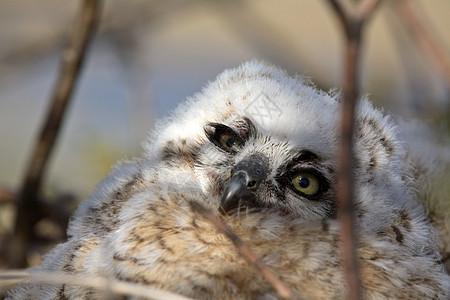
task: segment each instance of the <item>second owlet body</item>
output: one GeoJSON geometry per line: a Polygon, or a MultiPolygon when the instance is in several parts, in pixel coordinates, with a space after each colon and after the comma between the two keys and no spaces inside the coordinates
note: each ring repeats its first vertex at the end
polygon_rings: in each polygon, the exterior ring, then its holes
{"type": "MultiPolygon", "coordinates": [[[[242,239],[248,242],[259,258],[267,265],[303,299],[345,299],[345,286],[339,252],[339,224],[336,219],[336,173],[338,162],[340,107],[338,96],[319,91],[306,80],[289,77],[283,70],[253,61],[223,73],[203,90],[178,108],[171,117],[160,123],[149,139],[141,158],[121,165],[100,183],[90,198],[82,203],[69,224],[69,239],[52,250],[38,270],[66,272],[72,274],[109,277],[163,289],[198,299],[276,298],[277,294],[255,269],[238,252],[231,241],[192,208],[198,202],[222,217],[242,239]]],[[[424,211],[420,183],[415,178],[424,178],[420,168],[413,165],[406,144],[400,140],[392,120],[363,99],[357,107],[354,162],[355,184],[355,206],[359,236],[357,249],[364,297],[368,299],[449,299],[450,280],[443,266],[440,251],[446,249],[424,211]]],[[[30,284],[16,287],[10,295],[14,299],[90,299],[101,295],[97,291],[69,285],[44,285],[30,284]]]]}

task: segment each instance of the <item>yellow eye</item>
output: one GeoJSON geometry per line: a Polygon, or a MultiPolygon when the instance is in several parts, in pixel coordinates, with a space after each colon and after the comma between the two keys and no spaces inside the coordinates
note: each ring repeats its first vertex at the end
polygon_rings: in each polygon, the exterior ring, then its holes
{"type": "Polygon", "coordinates": [[[224,149],[232,151],[237,151],[241,146],[239,142],[235,137],[234,135],[228,133],[224,133],[220,136],[219,140],[220,144],[224,149]]]}
{"type": "Polygon", "coordinates": [[[297,190],[307,195],[312,195],[316,194],[319,190],[319,186],[320,187],[318,178],[310,173],[304,172],[300,172],[295,175],[292,180],[292,183],[296,190],[297,190]]]}

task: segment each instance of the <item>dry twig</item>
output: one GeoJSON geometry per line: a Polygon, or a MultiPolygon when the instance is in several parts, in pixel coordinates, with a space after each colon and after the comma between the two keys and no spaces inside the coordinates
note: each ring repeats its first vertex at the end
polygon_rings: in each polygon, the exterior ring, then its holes
{"type": "Polygon", "coordinates": [[[413,1],[405,0],[399,0],[394,2],[399,14],[404,20],[416,41],[417,43],[436,69],[440,71],[446,82],[447,88],[450,88],[450,62],[446,54],[442,50],[436,38],[429,29],[428,29],[414,5],[413,1]]]}
{"type": "Polygon", "coordinates": [[[32,228],[37,219],[40,210],[37,198],[45,172],[47,164],[59,133],[63,119],[82,66],[87,48],[98,22],[100,11],[100,1],[96,0],[84,0],[74,28],[69,40],[68,45],[63,54],[61,67],[51,102],[51,105],[30,159],[21,191],[15,228],[15,233],[9,246],[9,264],[13,267],[22,267],[26,265],[26,249],[32,237],[32,228]]]}
{"type": "Polygon", "coordinates": [[[57,272],[37,272],[29,273],[23,270],[9,270],[0,272],[0,286],[10,285],[27,282],[37,283],[58,284],[64,284],[80,286],[86,288],[93,288],[101,291],[105,291],[115,295],[126,295],[151,299],[185,300],[189,300],[189,298],[170,292],[137,284],[103,277],[85,276],[78,276],[57,272]]]}
{"type": "Polygon", "coordinates": [[[9,190],[0,188],[0,204],[15,204],[15,203],[17,200],[17,195],[9,190]]]}
{"type": "Polygon", "coordinates": [[[233,243],[236,247],[241,255],[259,271],[265,279],[276,291],[281,298],[286,299],[293,299],[294,295],[290,287],[285,283],[266,265],[256,256],[250,246],[239,237],[226,223],[207,208],[197,202],[191,202],[190,204],[193,209],[211,223],[221,232],[227,236],[233,243]]]}
{"type": "Polygon", "coordinates": [[[339,0],[328,0],[339,20],[342,26],[347,41],[347,45],[345,51],[345,73],[343,87],[343,107],[341,129],[341,146],[339,154],[340,167],[337,176],[339,179],[337,192],[338,216],[341,226],[341,252],[348,292],[347,299],[362,299],[361,294],[359,272],[356,251],[356,237],[354,219],[354,211],[353,202],[354,190],[353,169],[352,165],[353,157],[353,132],[355,120],[354,113],[360,90],[359,75],[359,65],[360,49],[363,27],[381,1],[379,0],[364,0],[360,2],[356,10],[356,14],[351,14],[346,11],[339,0]]]}

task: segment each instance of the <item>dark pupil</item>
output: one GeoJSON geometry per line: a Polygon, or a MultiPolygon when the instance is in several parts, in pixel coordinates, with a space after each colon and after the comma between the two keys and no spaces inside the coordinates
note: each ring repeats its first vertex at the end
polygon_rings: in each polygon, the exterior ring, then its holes
{"type": "Polygon", "coordinates": [[[226,143],[227,147],[232,148],[235,144],[235,143],[234,139],[230,138],[226,140],[226,143]]]}
{"type": "Polygon", "coordinates": [[[308,179],[306,178],[300,178],[299,180],[299,184],[302,188],[306,188],[308,187],[310,183],[308,179]]]}

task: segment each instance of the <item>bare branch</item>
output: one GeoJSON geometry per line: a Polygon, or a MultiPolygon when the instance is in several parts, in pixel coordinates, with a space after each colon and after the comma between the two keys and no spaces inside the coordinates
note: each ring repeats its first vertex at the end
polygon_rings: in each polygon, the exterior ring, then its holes
{"type": "Polygon", "coordinates": [[[404,0],[399,0],[394,2],[396,5],[397,10],[406,23],[413,36],[423,52],[428,58],[434,66],[439,71],[446,81],[447,88],[450,88],[450,62],[447,55],[442,50],[436,38],[425,24],[412,1],[404,0]]]}
{"type": "Polygon", "coordinates": [[[57,139],[66,110],[69,103],[81,68],[83,63],[87,47],[92,37],[99,18],[100,8],[100,1],[96,0],[84,0],[79,14],[67,46],[63,54],[61,67],[53,94],[49,110],[30,160],[22,186],[15,228],[15,233],[9,247],[9,264],[13,267],[21,267],[26,265],[26,247],[32,236],[32,228],[37,218],[39,210],[38,195],[48,162],[57,139]]]}
{"type": "Polygon", "coordinates": [[[9,204],[7,203],[15,204],[17,200],[17,194],[14,193],[6,189],[0,188],[0,204],[9,204]]]}
{"type": "Polygon", "coordinates": [[[345,10],[343,6],[339,0],[328,0],[328,2],[332,7],[341,24],[341,25],[344,29],[344,30],[347,36],[348,35],[348,31],[350,31],[351,24],[350,21],[350,17],[345,10]]]}
{"type": "Polygon", "coordinates": [[[362,21],[367,22],[373,14],[376,9],[381,2],[381,0],[367,0],[365,1],[361,1],[358,6],[356,12],[357,10],[357,15],[358,19],[362,21]]]}
{"type": "Polygon", "coordinates": [[[380,0],[364,0],[359,3],[356,14],[347,13],[344,9],[341,3],[337,0],[328,0],[341,24],[347,40],[347,45],[345,51],[345,73],[343,85],[343,107],[341,125],[341,146],[339,154],[340,167],[337,173],[337,178],[339,178],[337,192],[338,216],[341,226],[341,253],[347,287],[347,298],[354,300],[362,298],[358,263],[356,251],[356,236],[354,210],[354,199],[353,156],[353,144],[354,126],[355,120],[354,113],[360,90],[359,75],[359,63],[361,39],[362,30],[365,23],[371,16],[380,2],[380,0]]]}
{"type": "Polygon", "coordinates": [[[59,284],[63,284],[79,286],[87,288],[93,288],[102,291],[107,291],[115,295],[128,295],[138,297],[143,297],[149,299],[187,300],[191,299],[174,293],[159,289],[149,287],[138,284],[103,277],[87,276],[77,276],[59,272],[35,272],[29,273],[23,270],[8,270],[6,271],[0,271],[0,286],[4,286],[21,283],[29,282],[36,283],[59,284]]]}
{"type": "Polygon", "coordinates": [[[207,208],[197,202],[191,202],[190,204],[194,211],[198,213],[214,225],[217,229],[228,237],[233,243],[239,251],[240,254],[249,262],[258,269],[266,280],[276,291],[281,298],[286,299],[293,299],[294,295],[290,287],[285,283],[267,266],[256,256],[250,246],[239,237],[226,223],[207,208]]]}

